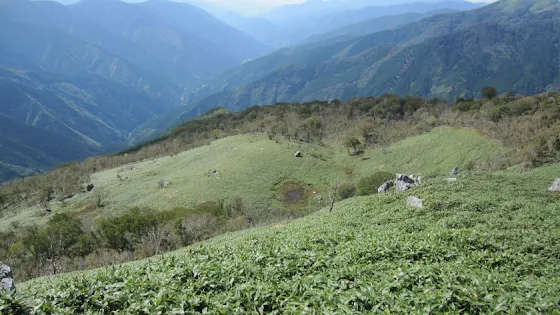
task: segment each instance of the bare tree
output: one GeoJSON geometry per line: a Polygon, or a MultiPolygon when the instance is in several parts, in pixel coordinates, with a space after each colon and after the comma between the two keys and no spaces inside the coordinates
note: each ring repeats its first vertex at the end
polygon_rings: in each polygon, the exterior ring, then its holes
{"type": "Polygon", "coordinates": [[[94,199],[95,205],[97,208],[102,208],[106,205],[107,199],[109,195],[108,192],[102,189],[99,188],[95,190],[93,195],[94,199]]]}
{"type": "Polygon", "coordinates": [[[329,212],[333,212],[332,211],[334,207],[334,204],[336,200],[336,196],[338,195],[338,191],[339,187],[343,184],[338,180],[340,179],[337,178],[334,184],[330,188],[329,195],[330,207],[329,212]]]}

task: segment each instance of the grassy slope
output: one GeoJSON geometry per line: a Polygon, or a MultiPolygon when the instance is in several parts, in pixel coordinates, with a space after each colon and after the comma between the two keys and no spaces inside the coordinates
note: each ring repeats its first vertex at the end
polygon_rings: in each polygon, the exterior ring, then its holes
{"type": "Polygon", "coordinates": [[[30,302],[36,305],[43,300],[43,307],[52,307],[60,314],[76,312],[108,313],[112,310],[126,309],[126,313],[150,313],[178,311],[207,311],[212,314],[254,313],[279,309],[284,313],[355,313],[381,311],[393,313],[462,312],[470,313],[533,312],[560,313],[560,195],[545,189],[560,172],[560,163],[526,173],[512,171],[479,175],[463,174],[457,183],[447,183],[443,177],[435,177],[409,192],[354,198],[337,204],[331,213],[324,210],[300,220],[275,227],[250,230],[226,235],[164,256],[106,269],[35,280],[19,285],[20,289],[39,299],[30,302]],[[426,208],[420,210],[406,206],[407,195],[416,195],[426,200],[426,208]]]}
{"type": "MultiPolygon", "coordinates": [[[[429,174],[447,174],[453,167],[463,165],[474,158],[480,161],[489,160],[507,151],[498,142],[481,136],[474,130],[442,127],[420,136],[409,138],[386,149],[368,149],[362,157],[350,157],[344,147],[332,148],[282,141],[278,144],[263,135],[242,135],[218,140],[207,146],[187,151],[177,155],[143,162],[95,174],[92,179],[96,187],[109,193],[106,208],[86,213],[89,218],[119,214],[133,206],[147,206],[161,210],[179,206],[190,206],[201,201],[230,200],[239,196],[247,206],[260,209],[271,202],[276,185],[284,180],[296,180],[308,184],[318,193],[322,193],[337,180],[357,183],[360,178],[379,170],[402,173],[429,174]],[[158,182],[165,179],[173,182],[172,186],[165,189],[158,189],[158,182]],[[217,177],[208,177],[207,173],[214,168],[219,172],[217,177]],[[302,159],[294,158],[294,152],[299,150],[305,154],[302,159]],[[116,174],[129,179],[120,182],[116,174]],[[315,154],[320,158],[314,158],[309,154],[315,154]]],[[[59,203],[50,205],[54,212],[79,212],[93,203],[94,193],[78,195],[66,201],[66,207],[59,203]]],[[[12,221],[18,221],[22,224],[44,223],[47,219],[36,215],[42,211],[37,207],[22,209],[16,216],[2,218],[0,229],[6,229],[12,221]]],[[[272,206],[279,206],[279,201],[273,201],[272,206]]]]}

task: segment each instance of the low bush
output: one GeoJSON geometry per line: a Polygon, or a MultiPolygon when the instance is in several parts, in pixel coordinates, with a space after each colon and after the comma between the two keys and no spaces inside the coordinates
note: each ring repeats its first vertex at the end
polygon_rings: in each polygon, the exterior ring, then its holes
{"type": "Polygon", "coordinates": [[[394,178],[396,175],[388,172],[377,172],[371,175],[360,179],[357,187],[357,191],[358,195],[369,195],[375,193],[377,193],[377,189],[385,182],[394,178]]]}

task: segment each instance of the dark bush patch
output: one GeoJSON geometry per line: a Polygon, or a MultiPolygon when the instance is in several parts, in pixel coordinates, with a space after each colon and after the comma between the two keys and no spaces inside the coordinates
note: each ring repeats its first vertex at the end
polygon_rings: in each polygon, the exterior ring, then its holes
{"type": "Polygon", "coordinates": [[[377,172],[369,176],[361,178],[357,186],[357,191],[358,195],[369,195],[377,192],[378,187],[387,181],[394,178],[394,174],[387,172],[377,172]]]}

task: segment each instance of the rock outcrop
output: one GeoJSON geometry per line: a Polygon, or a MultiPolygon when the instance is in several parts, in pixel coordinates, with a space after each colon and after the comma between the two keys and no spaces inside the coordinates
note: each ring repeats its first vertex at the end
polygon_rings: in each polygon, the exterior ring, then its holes
{"type": "Polygon", "coordinates": [[[394,186],[394,182],[393,180],[389,180],[383,184],[378,188],[378,194],[385,193],[393,186],[394,186]]]}
{"type": "Polygon", "coordinates": [[[455,175],[459,174],[459,170],[458,167],[455,167],[451,172],[450,174],[453,175],[455,175]]]}
{"type": "Polygon", "coordinates": [[[556,179],[552,185],[547,189],[550,191],[560,191],[560,178],[556,178],[556,179]]]}
{"type": "Polygon", "coordinates": [[[410,206],[419,208],[423,208],[424,206],[424,200],[421,199],[417,197],[413,196],[409,196],[408,198],[407,205],[410,206]]]}
{"type": "Polygon", "coordinates": [[[7,290],[15,290],[15,283],[13,279],[12,272],[11,268],[9,266],[2,264],[0,264],[0,289],[7,290]]]}
{"type": "Polygon", "coordinates": [[[172,182],[167,180],[162,180],[158,182],[160,189],[162,189],[168,187],[172,185],[172,182]]]}
{"type": "Polygon", "coordinates": [[[396,180],[390,180],[382,184],[378,189],[379,194],[388,192],[391,187],[395,186],[395,192],[402,192],[407,190],[416,185],[419,185],[421,182],[421,176],[415,177],[415,175],[396,174],[396,180]]]}
{"type": "Polygon", "coordinates": [[[414,175],[409,175],[411,176],[401,174],[397,174],[395,185],[397,193],[398,192],[402,192],[407,190],[417,184],[417,183],[414,179],[414,175]]]}

